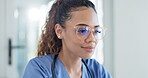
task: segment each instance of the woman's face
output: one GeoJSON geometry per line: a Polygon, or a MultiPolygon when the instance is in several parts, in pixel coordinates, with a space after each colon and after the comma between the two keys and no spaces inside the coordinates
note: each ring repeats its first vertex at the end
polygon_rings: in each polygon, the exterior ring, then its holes
{"type": "Polygon", "coordinates": [[[63,52],[68,53],[68,55],[76,57],[84,58],[87,59],[85,58],[90,58],[92,55],[96,46],[98,41],[95,37],[93,31],[90,31],[92,32],[86,34],[85,30],[82,29],[93,29],[95,30],[98,26],[99,25],[96,12],[91,8],[83,7],[79,7],[81,8],[77,8],[80,10],[74,11],[71,12],[71,16],[70,20],[66,21],[65,25],[63,25],[67,28],[62,32],[62,38],[63,52]]]}

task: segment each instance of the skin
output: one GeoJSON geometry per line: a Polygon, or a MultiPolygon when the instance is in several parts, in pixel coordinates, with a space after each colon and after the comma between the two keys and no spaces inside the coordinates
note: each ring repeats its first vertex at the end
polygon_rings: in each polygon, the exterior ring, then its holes
{"type": "Polygon", "coordinates": [[[99,25],[96,12],[91,8],[84,7],[80,7],[78,9],[80,10],[76,11],[72,11],[71,14],[71,19],[67,21],[66,22],[64,25],[66,28],[67,29],[64,29],[58,24],[55,25],[55,30],[56,34],[60,40],[61,38],[62,40],[62,46],[63,46],[61,51],[58,56],[59,59],[61,60],[65,67],[70,77],[71,78],[81,78],[82,73],[82,69],[81,68],[82,62],[81,60],[82,58],[87,59],[91,58],[91,57],[98,42],[98,40],[96,40],[92,32],[89,35],[86,39],[83,39],[77,38],[75,31],[76,31],[74,27],[76,25],[81,24],[85,24],[92,28],[93,28],[97,25],[99,25]]]}

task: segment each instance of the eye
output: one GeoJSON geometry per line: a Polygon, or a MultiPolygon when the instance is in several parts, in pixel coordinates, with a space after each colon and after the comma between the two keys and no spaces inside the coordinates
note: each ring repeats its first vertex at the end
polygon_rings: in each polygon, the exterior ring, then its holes
{"type": "Polygon", "coordinates": [[[103,32],[100,30],[95,30],[95,32],[93,33],[97,34],[101,34],[103,32]]]}
{"type": "Polygon", "coordinates": [[[89,32],[88,30],[84,29],[78,29],[78,31],[77,32],[82,35],[83,35],[89,32]]]}

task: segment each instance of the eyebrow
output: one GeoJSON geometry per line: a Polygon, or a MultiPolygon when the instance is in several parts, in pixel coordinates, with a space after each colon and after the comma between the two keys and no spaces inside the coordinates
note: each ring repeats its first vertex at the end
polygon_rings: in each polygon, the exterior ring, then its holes
{"type": "MultiPolygon", "coordinates": [[[[75,26],[88,26],[90,25],[84,24],[78,24],[75,26]]],[[[100,25],[95,25],[95,29],[97,27],[100,27],[100,25]]]]}

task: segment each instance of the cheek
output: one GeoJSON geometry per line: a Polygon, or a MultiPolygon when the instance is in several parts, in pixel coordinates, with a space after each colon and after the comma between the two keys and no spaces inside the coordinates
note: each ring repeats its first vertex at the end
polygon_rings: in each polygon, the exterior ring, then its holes
{"type": "Polygon", "coordinates": [[[69,46],[74,47],[78,47],[82,45],[84,41],[80,40],[77,38],[75,33],[71,31],[67,31],[65,34],[64,39],[66,42],[67,44],[68,42],[69,46]]]}

